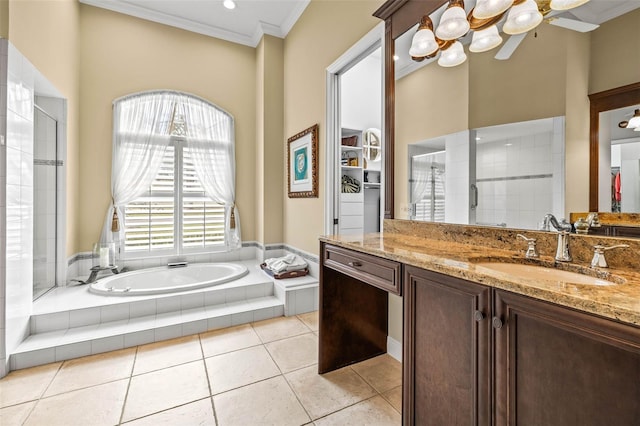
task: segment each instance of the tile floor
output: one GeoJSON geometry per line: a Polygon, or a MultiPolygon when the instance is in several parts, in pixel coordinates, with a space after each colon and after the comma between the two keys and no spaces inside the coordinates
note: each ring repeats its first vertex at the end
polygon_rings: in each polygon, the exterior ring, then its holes
{"type": "Polygon", "coordinates": [[[119,425],[219,425],[223,426],[268,425],[399,425],[401,421],[401,364],[389,356],[385,355],[320,376],[317,372],[317,311],[295,317],[283,317],[77,359],[12,372],[0,381],[0,424],[4,426],[21,425],[68,426],[119,425]]]}

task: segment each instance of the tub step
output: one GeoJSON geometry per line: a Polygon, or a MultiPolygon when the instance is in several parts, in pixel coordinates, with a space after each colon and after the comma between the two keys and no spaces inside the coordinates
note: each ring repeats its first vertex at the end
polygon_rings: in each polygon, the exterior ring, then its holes
{"type": "Polygon", "coordinates": [[[10,357],[11,369],[19,369],[125,348],[205,332],[211,330],[277,317],[284,315],[284,303],[275,296],[264,296],[240,301],[137,317],[33,334],[26,339],[10,357]]]}

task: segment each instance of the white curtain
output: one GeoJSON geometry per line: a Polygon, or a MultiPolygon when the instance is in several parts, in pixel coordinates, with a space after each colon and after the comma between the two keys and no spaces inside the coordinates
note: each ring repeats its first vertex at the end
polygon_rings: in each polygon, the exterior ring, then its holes
{"type": "Polygon", "coordinates": [[[136,95],[114,102],[114,132],[112,154],[111,201],[101,235],[101,242],[124,242],[124,207],[147,191],[151,183],[157,174],[170,139],[169,132],[174,106],[171,93],[160,92],[136,95]],[[119,232],[112,232],[112,220],[114,216],[114,208],[119,222],[119,232]]]}
{"type": "Polygon", "coordinates": [[[207,196],[217,203],[225,206],[225,240],[230,248],[241,248],[241,237],[240,220],[237,208],[235,204],[235,166],[234,121],[232,116],[220,109],[197,98],[180,95],[179,105],[184,115],[185,124],[187,135],[187,145],[193,158],[195,170],[207,196]]]}
{"type": "Polygon", "coordinates": [[[225,240],[228,248],[241,248],[240,218],[235,203],[234,120],[228,113],[196,97],[170,91],[138,93],[116,101],[114,107],[114,131],[111,186],[112,200],[107,212],[101,236],[101,242],[124,242],[124,207],[146,192],[157,174],[171,137],[173,116],[181,115],[184,120],[187,144],[194,160],[195,169],[207,196],[216,203],[225,206],[225,240]],[[112,232],[114,209],[119,221],[119,232],[112,232]]]}

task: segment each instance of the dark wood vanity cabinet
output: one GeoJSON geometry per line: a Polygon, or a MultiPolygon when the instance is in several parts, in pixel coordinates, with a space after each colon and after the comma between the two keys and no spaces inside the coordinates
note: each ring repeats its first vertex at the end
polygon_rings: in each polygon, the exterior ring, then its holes
{"type": "Polygon", "coordinates": [[[319,356],[319,372],[324,373],[386,352],[388,292],[400,293],[404,299],[403,374],[403,425],[582,426],[640,426],[640,328],[480,284],[323,243],[321,249],[319,356]]]}
{"type": "Polygon", "coordinates": [[[408,266],[405,269],[404,294],[404,305],[403,424],[408,425],[488,425],[490,421],[491,350],[490,343],[490,289],[485,286],[408,266]]]}
{"type": "Polygon", "coordinates": [[[494,290],[494,316],[503,323],[503,327],[494,329],[495,363],[494,371],[495,383],[494,425],[540,425],[551,426],[577,425],[584,426],[595,425],[640,426],[640,329],[570,309],[500,290],[494,290]]]}

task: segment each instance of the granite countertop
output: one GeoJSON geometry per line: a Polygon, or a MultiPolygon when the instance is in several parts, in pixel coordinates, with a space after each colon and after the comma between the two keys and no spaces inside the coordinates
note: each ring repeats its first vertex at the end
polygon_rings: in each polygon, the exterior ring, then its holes
{"type": "Polygon", "coordinates": [[[523,251],[506,250],[493,247],[428,238],[404,233],[386,232],[369,234],[324,236],[319,239],[327,243],[452,276],[561,305],[640,327],[640,273],[635,262],[628,268],[590,269],[588,263],[577,261],[566,263],[554,262],[553,257],[543,256],[534,260],[526,259],[523,251]],[[540,264],[592,276],[617,283],[617,285],[604,286],[575,284],[559,281],[536,280],[493,271],[476,265],[478,262],[496,261],[508,263],[521,263],[540,264]]]}

